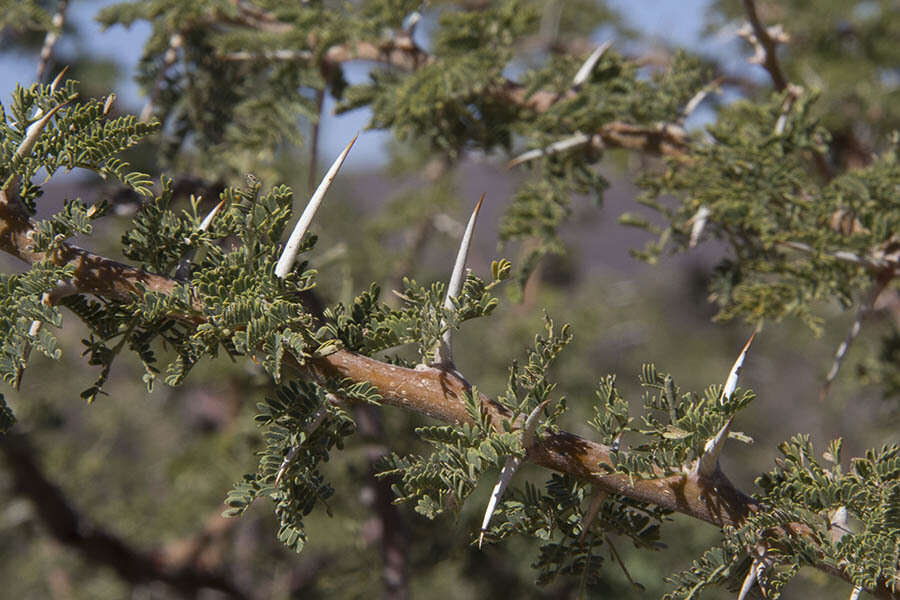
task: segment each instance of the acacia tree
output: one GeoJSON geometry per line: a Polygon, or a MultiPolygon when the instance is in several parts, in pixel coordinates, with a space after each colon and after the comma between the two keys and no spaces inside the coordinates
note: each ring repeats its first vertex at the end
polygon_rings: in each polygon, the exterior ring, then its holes
{"type": "MultiPolygon", "coordinates": [[[[740,32],[770,81],[745,80],[685,51],[672,52],[658,65],[588,41],[600,25],[619,26],[612,13],[597,3],[474,2],[436,3],[372,1],[346,5],[215,0],[189,3],[155,0],[110,6],[97,17],[106,26],[147,21],[153,26],[138,72],[149,101],[139,116],[115,113],[113,97],[81,98],[78,84],[51,62],[68,3],[48,8],[27,2],[5,5],[4,26],[43,32],[38,84],[19,86],[1,113],[0,248],[29,266],[3,276],[1,369],[5,381],[19,389],[35,356],[61,357],[57,329],[74,318],[86,325],[85,354],[99,377],[80,395],[90,403],[108,388],[113,363],[127,348],[141,361],[145,387],[181,385],[219,355],[257,364],[276,385],[256,407],[258,466],[226,495],[229,517],[265,501],[275,516],[278,540],[299,553],[307,543],[306,523],[349,489],[333,489],[323,464],[359,436],[386,445],[397,453],[372,455],[382,501],[387,489],[427,518],[460,512],[481,481],[493,486],[478,526],[467,533],[477,547],[532,538],[539,583],[568,580],[563,592],[608,587],[603,565],[607,550],[627,572],[610,536],[625,537],[647,552],[659,547],[669,515],[677,513],[721,527],[718,541],[669,579],[669,598],[691,598],[716,585],[773,598],[803,566],[849,582],[847,594],[894,598],[900,564],[900,447],[888,444],[846,461],[836,439],[820,457],[802,433],[783,443],[774,469],[759,476],[755,493],[735,487],[719,466],[720,455],[737,416],[753,410],[754,393],[736,387],[752,339],[734,352],[733,366],[699,393],[685,390],[648,362],[640,372],[641,406],[637,417],[612,376],[597,374],[586,396],[562,399],[552,369],[574,333],[549,317],[522,361],[509,354],[504,386],[489,398],[454,361],[451,335],[471,319],[491,328],[504,284],[514,308],[547,261],[567,250],[559,234],[577,195],[601,196],[608,183],[597,164],[604,155],[647,157],[638,200],[656,215],[622,217],[659,238],[638,253],[649,262],[714,240],[721,257],[708,286],[722,319],[741,317],[764,337],[767,323],[796,318],[822,329],[821,304],[835,300],[858,314],[825,382],[826,391],[867,313],[894,293],[898,261],[898,168],[890,78],[895,49],[890,36],[900,19],[889,3],[829,3],[829,9],[747,2],[715,8],[721,23],[745,22],[740,32]],[[413,226],[412,249],[426,246],[437,215],[456,199],[449,178],[466,156],[484,155],[522,173],[517,190],[504,203],[498,234],[515,259],[495,259],[487,280],[465,270],[468,250],[482,200],[470,215],[448,284],[401,279],[393,299],[378,286],[390,273],[377,270],[351,301],[333,301],[342,276],[319,255],[309,225],[353,143],[336,159],[294,225],[295,193],[278,180],[309,122],[314,174],[319,119],[326,93],[338,98],[338,111],[369,108],[372,128],[390,129],[405,146],[395,161],[426,172],[427,187],[405,195],[381,228],[413,226]],[[92,233],[113,203],[73,199],[44,219],[37,218],[48,183],[70,169],[88,170],[138,196],[139,209],[121,236],[122,263],[69,241],[92,233]],[[161,174],[158,184],[123,159],[126,151],[152,169],[228,182],[205,206],[196,185],[189,206],[178,208],[180,182],[161,174]],[[379,407],[394,407],[425,417],[416,431],[424,446],[385,434],[379,407]],[[740,91],[742,100],[713,104],[710,124],[689,132],[683,123],[721,85],[740,91]],[[365,83],[348,84],[344,67],[359,60],[375,65],[365,83]],[[566,408],[581,414],[588,405],[587,427],[567,420],[566,408]],[[153,149],[153,159],[133,152],[138,143],[153,149]],[[543,473],[518,473],[526,463],[544,467],[543,473]],[[423,14],[429,35],[415,33],[423,14]]],[[[190,538],[178,552],[143,553],[101,525],[89,525],[41,470],[22,425],[2,403],[10,487],[30,499],[52,534],[134,583],[160,582],[189,596],[207,587],[238,598],[253,595],[237,578],[198,560],[206,542],[190,538]]],[[[388,502],[380,502],[386,591],[396,598],[406,594],[403,526],[388,502]]],[[[890,394],[896,389],[896,333],[861,372],[890,394]]],[[[390,264],[403,277],[421,254],[390,264]]]]}

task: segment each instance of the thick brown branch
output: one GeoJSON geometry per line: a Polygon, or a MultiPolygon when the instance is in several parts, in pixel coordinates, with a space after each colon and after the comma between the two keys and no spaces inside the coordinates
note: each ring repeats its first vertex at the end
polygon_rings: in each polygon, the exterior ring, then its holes
{"type": "Polygon", "coordinates": [[[29,499],[34,506],[37,516],[57,541],[78,551],[84,558],[110,568],[124,580],[136,585],[157,581],[165,583],[184,595],[195,596],[203,589],[216,589],[231,598],[242,599],[249,597],[234,585],[224,574],[200,568],[190,561],[167,561],[162,553],[146,552],[136,549],[115,534],[95,524],[79,513],[58,487],[49,481],[35,460],[33,453],[25,437],[19,434],[8,434],[0,438],[0,451],[6,460],[11,477],[14,492],[29,499]]]}
{"type": "MultiPolygon", "coordinates": [[[[708,481],[686,473],[650,480],[635,479],[632,484],[626,475],[607,473],[601,465],[612,465],[609,447],[566,432],[545,434],[529,451],[527,458],[534,463],[556,471],[594,482],[610,492],[653,504],[721,526],[738,524],[756,505],[753,500],[736,489],[720,471],[708,481]]],[[[452,372],[434,368],[409,369],[389,364],[344,350],[340,350],[325,357],[308,361],[303,365],[293,364],[302,372],[322,383],[347,378],[353,381],[367,381],[381,392],[385,404],[417,412],[450,423],[472,422],[465,408],[464,397],[469,390],[466,382],[452,372]]],[[[511,416],[503,407],[481,394],[481,400],[497,426],[511,416]]]]}
{"type": "MultiPolygon", "coordinates": [[[[602,466],[611,464],[610,448],[567,432],[547,433],[528,449],[527,459],[539,465],[592,482],[611,493],[649,503],[718,525],[736,525],[758,507],[754,500],[735,488],[718,468],[711,477],[701,477],[687,468],[684,473],[644,480],[609,473],[602,466]]],[[[306,359],[302,365],[292,358],[288,358],[301,375],[325,384],[346,378],[354,382],[368,382],[379,391],[385,404],[416,412],[445,422],[460,423],[470,421],[463,398],[469,390],[466,382],[453,372],[427,367],[407,369],[342,349],[323,357],[306,359]]],[[[130,301],[133,295],[149,289],[162,293],[171,292],[176,282],[92,254],[80,249],[66,247],[55,259],[58,265],[68,262],[76,267],[75,275],[68,283],[73,292],[94,294],[113,300],[130,301]]],[[[0,248],[28,262],[41,260],[43,256],[28,249],[33,232],[25,214],[5,194],[0,199],[0,248]]],[[[480,398],[496,426],[511,415],[500,405],[481,394],[480,398]]],[[[816,565],[824,571],[848,580],[848,576],[825,564],[816,565]]],[[[869,591],[880,598],[891,598],[887,587],[869,591]]],[[[182,315],[181,320],[197,322],[202,318],[198,315],[182,315]]],[[[787,525],[786,529],[799,531],[803,527],[787,525]]]]}

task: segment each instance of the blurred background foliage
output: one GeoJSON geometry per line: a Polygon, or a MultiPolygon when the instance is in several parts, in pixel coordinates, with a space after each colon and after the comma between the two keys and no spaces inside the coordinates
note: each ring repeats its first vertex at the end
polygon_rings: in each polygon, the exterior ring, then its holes
{"type": "MultiPolygon", "coordinates": [[[[473,597],[569,598],[578,595],[578,582],[561,578],[544,588],[534,585],[535,550],[522,540],[478,550],[473,544],[489,489],[484,484],[458,518],[427,522],[406,505],[387,509],[371,464],[389,450],[403,455],[421,444],[411,432],[426,419],[394,410],[357,409],[356,419],[371,420],[324,468],[337,489],[329,512],[309,516],[307,549],[299,557],[277,543],[271,507],[258,503],[242,519],[222,520],[223,498],[232,483],[253,468],[261,439],[252,419],[255,404],[274,389],[259,365],[225,358],[198,366],[182,387],[143,390],[140,364],[126,356],[115,365],[107,392],[88,407],[77,396],[96,376],[78,353],[85,329],[67,318],[60,362],[36,358],[18,390],[6,396],[30,440],[33,460],[86,520],[114,532],[136,548],[170,557],[192,550],[198,563],[222,571],[255,598],[309,598],[404,597],[473,597]],[[384,573],[399,563],[399,584],[384,573]]],[[[587,436],[591,393],[600,377],[615,372],[625,396],[637,400],[640,364],[651,361],[674,375],[683,389],[698,390],[722,380],[749,330],[742,322],[714,323],[708,285],[726,246],[715,242],[648,266],[628,254],[646,243],[648,235],[616,224],[618,215],[635,209],[636,180],[660,166],[656,158],[608,150],[590,173],[566,174],[560,215],[549,215],[552,232],[498,243],[498,231],[527,199],[510,200],[536,175],[505,168],[519,133],[469,130],[464,115],[449,108],[442,116],[457,123],[422,135],[419,128],[371,151],[369,164],[343,173],[314,226],[320,238],[310,266],[319,269],[322,300],[348,302],[374,280],[390,291],[407,275],[426,282],[446,279],[466,213],[482,191],[488,195],[470,265],[484,275],[494,257],[509,256],[517,266],[532,260],[539,246],[544,257],[489,322],[461,330],[454,345],[457,367],[490,396],[504,389],[509,359],[523,356],[546,312],[572,325],[576,338],[553,368],[569,409],[562,425],[587,436]]],[[[323,138],[346,140],[353,134],[339,118],[318,129],[323,101],[345,101],[345,109],[374,96],[373,124],[389,128],[393,108],[379,105],[378,86],[392,75],[374,72],[368,88],[347,92],[343,72],[326,72],[291,61],[260,67],[252,61],[221,62],[217,57],[250,44],[259,52],[300,44],[296,32],[269,31],[265,36],[215,35],[199,26],[185,32],[183,67],[167,65],[168,27],[204,18],[211,5],[227,17],[237,2],[187,3],[156,0],[114,7],[72,0],[67,13],[96,13],[105,26],[147,19],[153,24],[143,58],[131,71],[165,127],[160,137],[129,152],[127,158],[150,174],[171,173],[183,207],[193,192],[208,210],[224,185],[240,185],[251,172],[267,187],[286,182],[302,197],[321,170],[323,138]]],[[[705,51],[701,43],[681,54],[675,42],[651,35],[623,2],[533,2],[504,16],[507,30],[482,32],[456,6],[496,11],[476,1],[430,3],[423,11],[417,41],[434,53],[451,55],[482,35],[495,40],[494,54],[473,58],[485,67],[480,81],[465,78],[470,69],[435,74],[467,103],[495,78],[540,65],[542,87],[552,86],[554,73],[569,73],[597,41],[616,40],[607,69],[621,69],[624,58],[639,64],[633,90],[610,75],[621,105],[610,106],[610,115],[634,113],[633,103],[647,102],[647,121],[671,119],[699,84],[719,76],[723,93],[709,98],[686,125],[694,136],[739,97],[766,101],[772,90],[763,70],[732,58],[753,53],[734,35],[744,16],[741,2],[714,0],[695,9],[710,39],[728,38],[727,57],[705,51]],[[684,97],[673,98],[660,74],[678,60],[694,81],[671,83],[684,97]],[[508,58],[506,72],[497,69],[496,53],[508,58]],[[670,105],[646,100],[653,93],[670,105]]],[[[751,446],[729,444],[722,467],[741,489],[753,490],[753,477],[771,468],[778,444],[798,431],[811,433],[816,449],[842,436],[848,456],[897,438],[897,307],[886,303],[869,319],[830,395],[820,400],[826,370],[854,315],[832,300],[811,306],[824,328],[818,337],[795,318],[769,323],[745,366],[742,382],[759,396],[736,424],[757,441],[751,446]]],[[[779,52],[788,77],[819,95],[812,109],[830,135],[828,160],[839,170],[871,164],[872,154],[889,148],[898,123],[900,9],[890,0],[795,2],[758,2],[762,21],[782,24],[792,38],[779,52]]],[[[17,494],[10,473],[0,469],[0,574],[9,598],[169,598],[178,593],[158,581],[132,585],[52,536],[31,504],[17,494]]],[[[664,575],[683,568],[719,535],[712,526],[676,515],[662,537],[668,548],[653,553],[615,544],[628,575],[609,556],[599,597],[656,598],[665,592],[664,575]]],[[[139,198],[76,172],[47,189],[40,210],[47,213],[67,198],[108,199],[117,209],[99,225],[89,247],[113,258],[139,198]]],[[[0,61],[37,61],[45,32],[61,2],[0,2],[0,61]]],[[[66,65],[84,96],[101,96],[119,87],[124,73],[113,58],[84,52],[72,17],[46,68],[44,82],[66,65]]],[[[375,2],[361,20],[328,23],[318,50],[339,39],[362,39],[402,26],[393,3],[375,2]]],[[[786,590],[787,597],[844,595],[846,585],[806,570],[786,590]]],[[[322,26],[329,3],[296,3],[293,18],[322,26]]],[[[514,119],[500,103],[478,105],[504,124],[514,119]]],[[[139,114],[143,106],[119,99],[112,110],[139,114]]],[[[549,116],[539,136],[551,141],[555,123],[549,116]]],[[[409,123],[428,122],[434,114],[409,115],[409,123]]],[[[406,2],[406,15],[421,3],[406,2]]],[[[281,3],[257,2],[265,10],[281,3]]]]}

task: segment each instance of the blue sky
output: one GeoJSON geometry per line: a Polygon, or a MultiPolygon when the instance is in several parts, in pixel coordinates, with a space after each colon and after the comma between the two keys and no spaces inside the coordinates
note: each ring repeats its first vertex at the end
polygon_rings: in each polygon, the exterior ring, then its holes
{"type": "MultiPolygon", "coordinates": [[[[733,37],[720,36],[706,38],[702,35],[703,15],[710,0],[644,0],[637,2],[630,0],[609,0],[612,7],[618,9],[629,25],[665,43],[692,48],[703,53],[729,57],[737,69],[742,67],[743,59],[737,52],[733,37]]],[[[140,57],[142,46],[150,31],[149,25],[140,22],[129,28],[115,27],[103,32],[92,19],[98,10],[114,0],[96,0],[87,2],[72,2],[68,16],[84,34],[78,40],[66,35],[61,38],[60,44],[63,49],[85,51],[95,55],[114,58],[126,73],[115,90],[121,104],[138,112],[145,101],[130,76],[140,57]]],[[[329,96],[326,102],[320,156],[325,159],[338,154],[357,131],[363,131],[370,117],[367,110],[359,110],[337,117],[332,115],[333,101],[329,96]]],[[[35,78],[36,56],[0,53],[0,98],[8,98],[16,82],[29,83],[35,78]]],[[[391,135],[387,132],[364,132],[347,162],[349,169],[370,167],[378,164],[384,144],[391,135]]],[[[351,81],[360,81],[366,77],[366,68],[361,65],[351,65],[347,73],[351,81]]]]}

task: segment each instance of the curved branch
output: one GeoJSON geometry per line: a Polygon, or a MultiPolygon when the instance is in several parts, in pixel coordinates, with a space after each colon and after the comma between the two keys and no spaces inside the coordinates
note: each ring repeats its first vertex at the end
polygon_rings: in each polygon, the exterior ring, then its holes
{"type": "MultiPolygon", "coordinates": [[[[568,432],[545,432],[527,451],[526,459],[540,466],[587,481],[608,492],[655,505],[719,526],[738,525],[751,513],[759,509],[758,503],[733,485],[719,468],[707,476],[694,469],[653,479],[639,479],[608,472],[602,465],[612,465],[611,448],[568,432]]],[[[355,382],[367,382],[376,388],[384,404],[416,412],[449,423],[471,422],[463,401],[470,385],[455,372],[432,367],[406,368],[390,364],[340,348],[327,356],[306,359],[301,363],[288,353],[285,360],[303,376],[323,384],[347,378],[355,382]]],[[[68,245],[56,260],[60,265],[67,261],[76,266],[75,276],[68,283],[73,293],[87,293],[127,303],[148,288],[160,293],[172,292],[177,282],[166,277],[148,273],[68,245]]],[[[31,263],[44,257],[27,249],[33,231],[26,215],[3,193],[0,197],[0,249],[31,263]]],[[[496,427],[512,415],[501,405],[480,393],[480,399],[496,427]]],[[[848,581],[849,576],[830,565],[820,563],[815,566],[825,572],[848,581]]],[[[783,534],[811,534],[802,524],[786,524],[783,534]]],[[[893,598],[886,586],[867,591],[879,598],[893,598]]],[[[203,319],[198,315],[181,315],[180,320],[199,323],[203,319]]]]}

